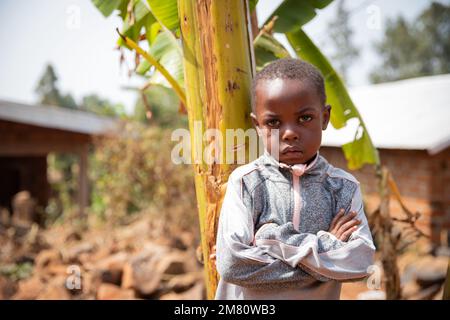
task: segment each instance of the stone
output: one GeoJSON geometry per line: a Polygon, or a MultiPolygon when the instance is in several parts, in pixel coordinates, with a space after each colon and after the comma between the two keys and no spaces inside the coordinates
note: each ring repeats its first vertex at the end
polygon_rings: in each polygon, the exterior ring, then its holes
{"type": "Polygon", "coordinates": [[[12,202],[12,210],[13,208],[12,220],[13,224],[26,225],[31,223],[37,221],[35,209],[37,203],[35,199],[31,195],[29,191],[20,191],[13,197],[12,202]]]}
{"type": "Polygon", "coordinates": [[[437,270],[418,270],[416,276],[416,280],[417,284],[421,286],[422,288],[426,288],[432,286],[436,284],[442,284],[445,280],[446,276],[446,272],[441,272],[437,270]]]}
{"type": "Polygon", "coordinates": [[[79,256],[85,253],[92,253],[95,249],[95,248],[94,244],[88,242],[84,242],[79,244],[78,244],[62,251],[62,255],[63,259],[66,263],[69,263],[80,262],[79,256]]]}
{"type": "Polygon", "coordinates": [[[58,276],[53,278],[47,283],[45,285],[43,289],[39,294],[36,299],[39,300],[68,300],[72,297],[66,287],[66,276],[58,276]]]}
{"type": "Polygon", "coordinates": [[[191,288],[198,282],[202,280],[202,276],[201,273],[186,273],[188,274],[177,275],[171,278],[165,285],[165,290],[170,291],[174,291],[172,292],[178,293],[189,290],[191,288]]]}
{"type": "Polygon", "coordinates": [[[156,260],[149,258],[145,259],[134,260],[133,262],[125,264],[122,275],[122,288],[129,289],[135,289],[140,295],[144,296],[148,296],[152,294],[157,291],[161,283],[162,275],[156,268],[156,260]]]}
{"type": "Polygon", "coordinates": [[[170,246],[177,249],[182,250],[186,250],[194,247],[194,235],[190,232],[185,231],[181,231],[173,236],[171,239],[170,246]]]}
{"type": "Polygon", "coordinates": [[[177,252],[172,253],[165,256],[159,261],[158,265],[158,269],[162,274],[171,275],[175,275],[182,274],[186,272],[185,263],[185,257],[177,252]]]}
{"type": "Polygon", "coordinates": [[[17,284],[13,281],[6,277],[0,276],[0,300],[5,300],[9,299],[14,295],[17,290],[17,284]]]}
{"type": "MultiPolygon", "coordinates": [[[[3,226],[5,227],[10,225],[10,214],[9,210],[0,206],[0,227],[3,226]]],[[[0,230],[1,232],[1,228],[0,230]]]]}
{"type": "Polygon", "coordinates": [[[118,286],[111,284],[106,283],[102,283],[99,287],[97,291],[97,299],[102,300],[128,300],[135,299],[135,295],[132,289],[124,289],[118,286]]]}
{"type": "Polygon", "coordinates": [[[115,284],[120,286],[122,281],[123,271],[124,267],[127,262],[128,258],[128,254],[124,252],[119,252],[114,254],[99,261],[91,267],[99,273],[101,278],[101,282],[110,283],[115,284]]]}
{"type": "Polygon", "coordinates": [[[162,295],[159,299],[162,300],[202,300],[206,299],[206,292],[205,287],[203,282],[199,282],[190,289],[181,293],[175,293],[173,292],[162,295]]]}
{"type": "Polygon", "coordinates": [[[426,288],[435,284],[441,284],[444,280],[446,276],[448,264],[448,257],[436,257],[429,255],[417,259],[406,266],[401,280],[415,280],[422,288],[426,288]]]}
{"type": "Polygon", "coordinates": [[[39,252],[35,259],[35,268],[38,270],[43,270],[48,266],[52,264],[61,264],[61,255],[58,249],[47,249],[39,252]]]}
{"type": "Polygon", "coordinates": [[[417,281],[408,281],[406,284],[402,285],[402,292],[403,298],[408,299],[418,293],[421,289],[421,287],[415,282],[417,281]]]}
{"type": "MultiPolygon", "coordinates": [[[[160,285],[164,271],[159,265],[161,260],[164,260],[168,253],[167,247],[156,246],[155,247],[149,248],[132,257],[129,262],[126,263],[123,268],[121,287],[127,289],[134,288],[141,296],[149,296],[156,292],[160,285]]],[[[165,265],[167,268],[167,263],[165,265]]]]}
{"type": "Polygon", "coordinates": [[[428,287],[421,290],[416,294],[410,297],[410,300],[431,300],[441,289],[441,285],[439,284],[435,284],[433,285],[428,287]]]}
{"type": "Polygon", "coordinates": [[[44,285],[40,278],[36,276],[33,276],[33,277],[20,281],[18,285],[18,289],[16,293],[12,298],[12,299],[17,300],[32,300],[36,299],[43,290],[44,289],[44,285]]]}

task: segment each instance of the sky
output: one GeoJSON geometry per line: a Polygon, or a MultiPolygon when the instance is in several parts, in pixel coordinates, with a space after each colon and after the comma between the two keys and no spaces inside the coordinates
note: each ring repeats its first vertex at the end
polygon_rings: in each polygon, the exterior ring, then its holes
{"type": "MultiPolygon", "coordinates": [[[[0,99],[4,99],[28,103],[36,103],[35,87],[47,64],[52,63],[59,78],[58,85],[62,93],[71,93],[79,103],[84,95],[95,93],[115,103],[123,103],[128,111],[132,110],[136,97],[136,93],[124,89],[125,86],[137,86],[143,81],[136,77],[129,78],[127,68],[119,63],[119,52],[114,50],[117,37],[115,29],[121,26],[121,20],[113,14],[106,20],[89,0],[0,0],[0,99]]],[[[385,20],[401,14],[408,19],[414,19],[432,0],[347,0],[346,4],[351,13],[351,25],[354,31],[354,42],[361,51],[361,55],[349,72],[349,86],[359,86],[368,84],[368,72],[379,64],[379,59],[373,49],[373,43],[380,40],[383,36],[385,20]]],[[[318,11],[318,16],[303,28],[326,54],[329,49],[326,35],[327,25],[334,17],[337,5],[337,1],[322,10],[318,11]]],[[[279,4],[282,0],[259,0],[257,8],[258,18],[261,24],[279,4]]],[[[284,37],[279,34],[278,38],[286,44],[284,37]]],[[[450,0],[442,0],[438,2],[450,3],[450,0]]]]}

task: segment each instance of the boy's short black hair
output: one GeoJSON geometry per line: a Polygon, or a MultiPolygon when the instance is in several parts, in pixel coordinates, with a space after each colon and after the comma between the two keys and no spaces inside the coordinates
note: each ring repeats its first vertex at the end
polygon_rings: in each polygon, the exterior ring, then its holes
{"type": "Polygon", "coordinates": [[[252,108],[254,111],[255,104],[257,83],[261,80],[286,79],[292,79],[302,81],[310,81],[311,84],[316,87],[323,104],[325,104],[326,98],[324,79],[320,71],[313,65],[305,61],[292,58],[284,58],[275,61],[264,67],[261,71],[257,73],[252,83],[252,108]]]}

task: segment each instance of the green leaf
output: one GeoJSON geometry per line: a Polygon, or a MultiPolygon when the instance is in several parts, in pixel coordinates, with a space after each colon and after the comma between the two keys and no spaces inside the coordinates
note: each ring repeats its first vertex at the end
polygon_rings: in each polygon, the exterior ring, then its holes
{"type": "Polygon", "coordinates": [[[258,2],[258,0],[249,0],[249,9],[251,13],[254,9],[255,11],[256,6],[258,2]]]}
{"type": "Polygon", "coordinates": [[[177,0],[146,0],[149,6],[152,13],[157,20],[169,30],[175,30],[179,28],[179,22],[178,13],[177,0]]]}
{"type": "MultiPolygon", "coordinates": [[[[134,15],[134,19],[130,22],[131,18],[129,14],[125,15],[121,33],[136,42],[140,38],[142,28],[152,24],[156,23],[156,20],[142,0],[131,0],[135,2],[134,3],[133,11],[134,15]]],[[[123,39],[119,37],[118,42],[119,47],[124,45],[123,39]]]]}
{"type": "MultiPolygon", "coordinates": [[[[180,84],[163,64],[164,62],[164,55],[159,62],[154,56],[153,56],[142,48],[134,41],[119,33],[123,40],[125,44],[129,47],[134,50],[146,60],[151,63],[164,79],[164,83],[167,83],[171,86],[178,96],[183,104],[186,105],[186,95],[184,90],[180,84]]],[[[171,39],[174,38],[173,34],[169,31],[164,31],[170,38],[169,38],[171,42],[179,46],[177,42],[171,39]]],[[[171,50],[172,54],[176,53],[181,55],[181,49],[175,46],[175,50],[171,50]]],[[[170,57],[173,63],[174,57],[170,57]]],[[[177,76],[180,76],[175,72],[173,73],[177,76]]],[[[179,60],[181,64],[181,57],[179,60]]]]}
{"type": "Polygon", "coordinates": [[[145,26],[146,32],[146,37],[150,47],[151,47],[157,36],[161,30],[162,27],[161,27],[160,23],[155,20],[156,21],[153,21],[148,23],[147,22],[145,26]]]}
{"type": "Polygon", "coordinates": [[[307,0],[311,5],[318,9],[322,9],[329,5],[334,0],[307,0]]]}
{"type": "Polygon", "coordinates": [[[344,154],[347,160],[347,164],[348,168],[352,170],[356,170],[360,168],[365,164],[376,164],[377,155],[373,154],[378,152],[373,146],[370,138],[365,129],[361,138],[355,140],[351,142],[344,144],[342,147],[344,154]]]}
{"type": "Polygon", "coordinates": [[[91,0],[92,2],[98,9],[103,15],[105,17],[107,17],[111,15],[114,10],[119,9],[123,1],[124,0],[91,0]]]}
{"type": "Polygon", "coordinates": [[[254,48],[256,63],[256,70],[259,71],[266,65],[274,60],[284,58],[290,56],[289,52],[285,49],[283,45],[271,35],[264,32],[255,37],[254,43],[254,48]]]}
{"type": "MultiPolygon", "coordinates": [[[[149,50],[149,54],[153,56],[171,75],[180,85],[182,88],[184,85],[184,80],[183,63],[180,45],[174,37],[169,31],[163,31],[158,34],[149,50]]],[[[150,83],[159,84],[169,87],[171,87],[164,77],[158,72],[156,72],[150,76],[150,83]]],[[[142,75],[148,72],[151,66],[149,62],[143,59],[137,69],[137,72],[142,75]]]]}
{"type": "Polygon", "coordinates": [[[274,32],[278,32],[283,33],[287,32],[294,31],[311,20],[316,16],[316,9],[321,9],[325,7],[334,0],[284,0],[279,6],[273,13],[266,21],[264,25],[268,23],[274,16],[278,16],[278,19],[275,24],[274,28],[274,32]]]}
{"type": "Polygon", "coordinates": [[[122,1],[118,8],[117,8],[119,11],[119,18],[120,16],[122,20],[125,20],[126,18],[128,5],[130,0],[122,0],[122,1]]]}
{"type": "Polygon", "coordinates": [[[331,119],[332,125],[337,129],[344,127],[349,119],[358,118],[360,125],[359,129],[363,130],[361,137],[353,141],[343,146],[344,153],[348,161],[349,168],[354,169],[360,168],[364,163],[373,164],[379,164],[378,150],[374,147],[361,116],[356,108],[341,79],[327,59],[300,27],[297,31],[286,33],[287,38],[297,55],[304,60],[309,62],[317,67],[323,73],[327,95],[327,103],[332,106],[331,119]]]}

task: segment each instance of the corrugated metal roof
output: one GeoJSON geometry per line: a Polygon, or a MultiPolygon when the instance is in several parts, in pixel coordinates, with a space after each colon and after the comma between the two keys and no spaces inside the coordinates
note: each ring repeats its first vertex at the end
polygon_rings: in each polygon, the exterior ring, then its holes
{"type": "MultiPolygon", "coordinates": [[[[450,74],[418,78],[361,87],[350,88],[350,94],[366,125],[369,133],[376,147],[381,148],[398,149],[426,150],[431,154],[435,154],[450,146],[450,74]]],[[[351,119],[346,128],[336,130],[330,125],[324,133],[322,146],[339,146],[352,140],[358,121],[351,119]]]]}
{"type": "Polygon", "coordinates": [[[0,100],[0,119],[8,121],[31,125],[68,131],[86,134],[99,134],[109,130],[113,130],[117,123],[115,119],[107,117],[96,115],[88,112],[52,106],[35,105],[31,105],[2,100],[0,100]]]}

